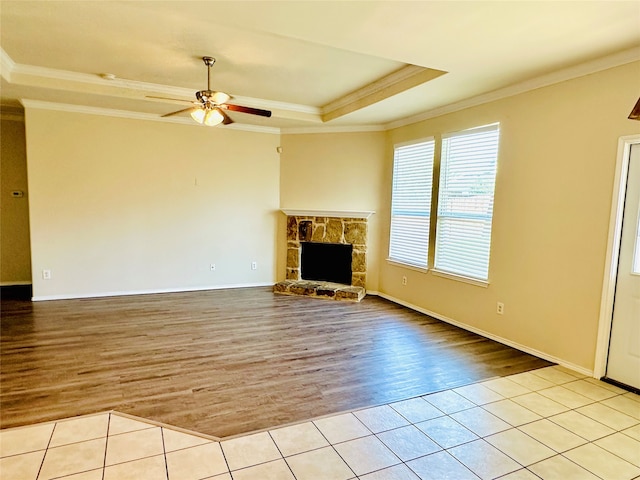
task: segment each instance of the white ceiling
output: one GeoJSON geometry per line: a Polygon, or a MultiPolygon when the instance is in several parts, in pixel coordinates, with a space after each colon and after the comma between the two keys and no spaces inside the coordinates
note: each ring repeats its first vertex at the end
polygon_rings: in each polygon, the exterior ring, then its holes
{"type": "Polygon", "coordinates": [[[200,57],[207,55],[216,57],[211,88],[234,95],[233,103],[270,109],[274,116],[265,119],[245,114],[230,114],[238,124],[290,129],[393,125],[410,118],[516,85],[570,67],[608,57],[622,63],[640,58],[640,1],[322,1],[0,1],[2,64],[1,101],[4,106],[18,105],[18,98],[118,110],[142,116],[157,116],[184,107],[182,103],[146,99],[147,94],[192,100],[194,91],[206,88],[206,69],[200,57]],[[328,121],[327,112],[342,106],[338,117],[328,121]],[[114,73],[116,80],[101,79],[101,73],[114,73]],[[431,69],[447,72],[435,79],[431,69]]]}

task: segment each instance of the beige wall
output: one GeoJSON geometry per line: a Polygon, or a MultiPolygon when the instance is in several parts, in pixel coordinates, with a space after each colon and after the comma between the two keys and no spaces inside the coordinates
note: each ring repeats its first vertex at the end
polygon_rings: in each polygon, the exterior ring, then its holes
{"type": "Polygon", "coordinates": [[[385,132],[293,135],[272,135],[37,110],[27,110],[27,128],[34,290],[36,297],[75,296],[103,293],[200,288],[270,282],[284,278],[285,257],[284,216],[278,208],[330,210],[375,210],[369,229],[368,289],[566,363],[589,371],[593,366],[617,143],[619,136],[640,133],[640,124],[626,119],[639,94],[640,62],[630,64],[385,132]],[[386,263],[393,144],[495,122],[501,122],[501,139],[497,180],[489,288],[482,288],[386,263]],[[42,281],[41,270],[52,269],[53,279],[42,281]],[[503,317],[495,313],[498,300],[506,305],[503,317]],[[258,271],[248,269],[251,261],[258,260],[258,271]],[[217,272],[209,272],[209,263],[217,263],[217,272]],[[401,276],[408,276],[408,286],[401,286],[401,276]],[[279,160],[275,146],[284,147],[279,160]]]}
{"type": "MultiPolygon", "coordinates": [[[[379,226],[386,207],[381,201],[380,191],[384,188],[385,146],[385,132],[368,132],[362,133],[305,134],[282,134],[281,143],[282,147],[280,181],[280,200],[282,208],[318,210],[376,211],[370,218],[368,227],[367,290],[378,290],[378,275],[380,256],[380,240],[379,226]]],[[[285,215],[281,214],[278,244],[279,248],[278,275],[279,279],[284,279],[286,259],[285,215]]]]}
{"type": "MultiPolygon", "coordinates": [[[[502,123],[496,186],[489,288],[483,288],[392,265],[380,258],[380,292],[408,303],[588,370],[593,367],[618,137],[640,132],[640,123],[626,119],[640,92],[640,62],[626,65],[390,131],[387,154],[385,203],[388,202],[392,170],[392,147],[395,143],[497,122],[502,123]],[[497,301],[505,303],[505,315],[496,315],[497,301]],[[408,276],[408,286],[401,286],[402,275],[408,276]]],[[[382,252],[388,249],[389,215],[382,219],[382,252]]]]}
{"type": "Polygon", "coordinates": [[[29,240],[29,222],[27,176],[25,145],[25,130],[23,121],[8,120],[2,119],[0,123],[0,221],[0,285],[14,285],[31,283],[31,262],[29,240]],[[13,191],[22,191],[25,195],[21,198],[15,198],[11,195],[13,191]]]}
{"type": "Polygon", "coordinates": [[[279,202],[279,178],[278,135],[42,110],[26,109],[26,121],[29,179],[34,298],[71,297],[118,293],[192,289],[237,285],[270,284],[275,281],[276,230],[279,202]],[[42,280],[43,269],[52,270],[52,280],[42,280]],[[258,270],[251,271],[251,261],[258,262],[258,270]],[[216,272],[209,270],[210,263],[216,263],[216,272]]]}

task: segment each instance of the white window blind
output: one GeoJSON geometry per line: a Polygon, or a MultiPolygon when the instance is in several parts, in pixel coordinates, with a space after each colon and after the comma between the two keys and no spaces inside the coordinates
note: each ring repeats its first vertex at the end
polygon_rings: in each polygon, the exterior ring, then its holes
{"type": "Polygon", "coordinates": [[[436,229],[435,270],[486,281],[488,277],[492,220],[499,135],[499,124],[490,125],[443,136],[438,203],[438,215],[436,229]]]}
{"type": "Polygon", "coordinates": [[[430,139],[417,143],[396,146],[394,150],[394,163],[391,210],[391,231],[390,236],[389,259],[395,261],[419,267],[427,268],[432,188],[434,157],[434,139],[430,139]]]}

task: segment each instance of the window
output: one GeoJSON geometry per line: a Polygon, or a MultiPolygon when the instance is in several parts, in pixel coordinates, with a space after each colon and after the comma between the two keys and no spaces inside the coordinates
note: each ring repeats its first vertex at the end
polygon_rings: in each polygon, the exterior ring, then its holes
{"type": "Polygon", "coordinates": [[[427,268],[429,242],[430,214],[432,199],[432,183],[434,160],[434,147],[435,143],[432,138],[416,143],[397,145],[394,150],[394,163],[391,208],[391,225],[389,255],[390,260],[418,267],[427,268]]]}
{"type": "Polygon", "coordinates": [[[435,155],[435,138],[395,146],[391,209],[391,223],[389,260],[407,265],[426,269],[432,267],[436,273],[467,278],[471,283],[486,284],[488,277],[494,194],[499,137],[499,123],[443,135],[440,155],[435,155]],[[439,182],[433,182],[434,166],[439,172],[439,182]],[[432,208],[437,214],[436,222],[430,222],[432,208]]]}
{"type": "Polygon", "coordinates": [[[434,268],[439,271],[486,281],[488,276],[495,179],[496,173],[499,135],[499,123],[487,126],[446,135],[443,136],[438,203],[438,210],[434,268]]]}

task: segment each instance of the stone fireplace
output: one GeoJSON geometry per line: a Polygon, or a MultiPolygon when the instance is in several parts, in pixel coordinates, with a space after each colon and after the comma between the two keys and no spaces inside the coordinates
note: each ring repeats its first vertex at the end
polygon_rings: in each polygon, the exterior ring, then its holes
{"type": "Polygon", "coordinates": [[[367,220],[373,212],[354,212],[283,210],[287,217],[287,244],[286,281],[277,283],[274,287],[274,292],[285,294],[313,296],[317,296],[342,300],[352,300],[359,301],[365,294],[367,267],[367,220]],[[306,279],[302,277],[302,245],[306,242],[351,245],[351,278],[349,284],[342,284],[306,279]]]}

